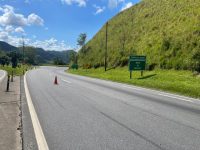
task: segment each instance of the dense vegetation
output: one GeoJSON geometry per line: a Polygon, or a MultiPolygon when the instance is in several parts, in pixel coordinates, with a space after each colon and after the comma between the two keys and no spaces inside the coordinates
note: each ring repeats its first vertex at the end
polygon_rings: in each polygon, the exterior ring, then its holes
{"type": "MultiPolygon", "coordinates": [[[[108,64],[110,67],[117,66],[123,66],[127,65],[129,55],[146,55],[148,62],[147,68],[154,69],[155,67],[165,69],[183,69],[200,71],[200,4],[199,0],[142,0],[142,1],[129,9],[120,13],[108,22],[108,64]]],[[[106,32],[105,25],[79,52],[78,57],[80,65],[85,66],[89,68],[94,66],[95,67],[104,66],[105,38],[106,32]]]]}
{"type": "Polygon", "coordinates": [[[18,76],[22,75],[28,70],[32,68],[31,66],[26,65],[22,65],[22,66],[14,68],[11,67],[13,66],[3,66],[5,67],[1,66],[0,65],[0,70],[4,70],[9,74],[7,75],[12,75],[13,73],[14,76],[18,76]]]}
{"type": "Polygon", "coordinates": [[[24,60],[23,59],[23,48],[21,47],[18,48],[8,44],[8,43],[0,41],[0,64],[5,65],[9,65],[9,64],[14,62],[18,64],[18,63],[22,63],[24,61],[24,63],[32,65],[39,65],[43,64],[52,63],[50,64],[56,63],[56,65],[58,65],[69,64],[71,55],[74,55],[76,52],[72,50],[60,51],[45,51],[44,49],[40,48],[28,47],[28,46],[24,48],[24,60]],[[15,59],[17,60],[14,60],[15,59]]]}

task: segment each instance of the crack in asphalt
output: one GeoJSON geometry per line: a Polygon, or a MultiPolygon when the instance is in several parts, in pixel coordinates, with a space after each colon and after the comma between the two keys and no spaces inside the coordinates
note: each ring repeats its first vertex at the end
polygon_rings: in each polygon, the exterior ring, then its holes
{"type": "Polygon", "coordinates": [[[161,150],[166,150],[160,146],[162,145],[159,145],[152,141],[147,138],[141,134],[135,131],[124,124],[120,122],[108,115],[100,111],[99,111],[101,114],[111,120],[124,128],[133,133],[137,136],[141,138],[150,143],[161,150]]]}

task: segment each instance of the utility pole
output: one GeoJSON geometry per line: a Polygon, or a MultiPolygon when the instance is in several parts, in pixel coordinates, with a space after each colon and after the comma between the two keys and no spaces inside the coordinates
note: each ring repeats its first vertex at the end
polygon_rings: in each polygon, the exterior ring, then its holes
{"type": "Polygon", "coordinates": [[[108,33],[108,21],[106,24],[106,40],[105,53],[105,71],[107,71],[107,47],[108,33]]]}
{"type": "Polygon", "coordinates": [[[24,41],[24,37],[22,35],[22,45],[23,57],[23,66],[25,62],[24,53],[24,44],[25,46],[24,41]]]}
{"type": "Polygon", "coordinates": [[[24,75],[24,70],[25,58],[24,59],[25,55],[24,57],[25,53],[25,46],[23,45],[25,45],[24,41],[24,37],[22,35],[22,41],[23,47],[22,45],[23,57],[23,73],[24,75]]]}

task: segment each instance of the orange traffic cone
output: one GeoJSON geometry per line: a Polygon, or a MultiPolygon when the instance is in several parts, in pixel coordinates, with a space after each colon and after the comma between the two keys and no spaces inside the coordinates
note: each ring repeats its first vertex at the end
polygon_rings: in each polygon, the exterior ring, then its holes
{"type": "Polygon", "coordinates": [[[58,85],[57,76],[55,76],[54,84],[57,85],[58,85]]]}

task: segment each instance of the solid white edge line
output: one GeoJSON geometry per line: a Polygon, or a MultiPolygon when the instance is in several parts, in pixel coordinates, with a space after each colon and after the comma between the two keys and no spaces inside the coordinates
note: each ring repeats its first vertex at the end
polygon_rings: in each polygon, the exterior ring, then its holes
{"type": "Polygon", "coordinates": [[[166,95],[168,94],[163,94],[159,93],[158,95],[159,95],[171,98],[178,99],[183,101],[192,102],[193,104],[193,101],[186,99],[174,96],[166,95]]]}
{"type": "Polygon", "coordinates": [[[141,91],[141,89],[132,87],[131,86],[127,86],[123,85],[123,87],[136,90],[141,91]]]}
{"type": "Polygon", "coordinates": [[[3,72],[3,75],[4,76],[0,77],[0,82],[3,82],[1,81],[5,78],[6,74],[6,71],[2,70],[1,71],[3,72]]]}
{"type": "MultiPolygon", "coordinates": [[[[106,80],[95,78],[84,76],[78,75],[73,75],[76,76],[82,78],[86,78],[96,81],[103,81],[109,83],[111,83],[117,85],[121,85],[123,87],[131,89],[136,89],[134,90],[140,91],[145,90],[151,92],[156,92],[153,94],[158,95],[164,96],[177,99],[190,102],[194,103],[196,101],[198,102],[200,99],[197,99],[193,98],[180,95],[177,95],[173,93],[170,93],[162,91],[152,89],[144,88],[146,87],[141,87],[133,85],[131,85],[123,83],[116,82],[108,80],[106,80]]],[[[74,76],[70,74],[69,74],[69,75],[74,76]]]]}
{"type": "Polygon", "coordinates": [[[49,150],[45,137],[43,132],[38,118],[33,104],[32,101],[29,91],[26,78],[27,73],[26,71],[24,78],[24,82],[25,92],[27,100],[29,110],[33,126],[36,139],[38,145],[38,149],[41,150],[49,150]]]}

